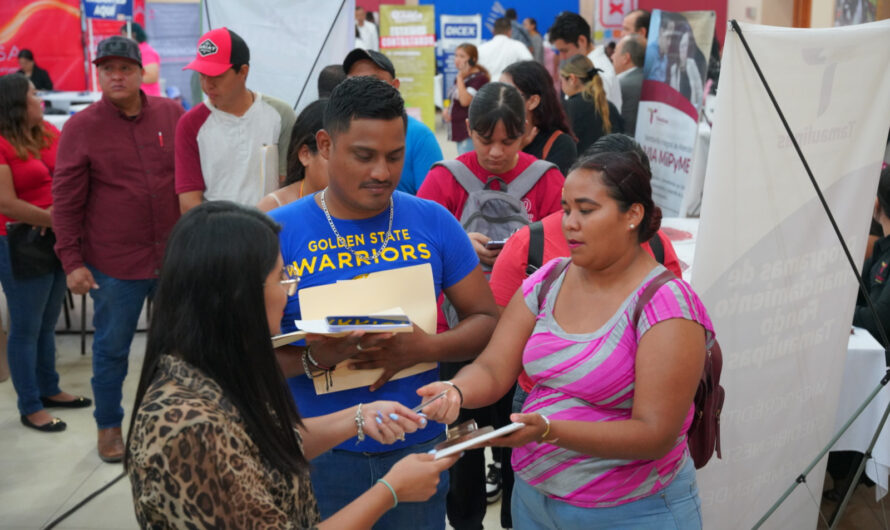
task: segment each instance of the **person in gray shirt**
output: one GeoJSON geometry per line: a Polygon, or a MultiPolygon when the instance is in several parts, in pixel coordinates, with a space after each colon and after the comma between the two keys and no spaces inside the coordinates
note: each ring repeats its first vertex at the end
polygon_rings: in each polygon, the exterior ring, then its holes
{"type": "Polygon", "coordinates": [[[523,27],[529,35],[531,42],[532,54],[535,60],[540,64],[544,64],[544,54],[543,39],[541,35],[537,30],[537,23],[535,19],[528,17],[523,20],[523,27]]]}
{"type": "Polygon", "coordinates": [[[624,120],[625,133],[631,136],[634,135],[643,78],[643,66],[645,55],[645,39],[636,34],[629,34],[622,38],[618,43],[612,57],[612,61],[620,84],[622,95],[622,106],[621,113],[624,120]]]}

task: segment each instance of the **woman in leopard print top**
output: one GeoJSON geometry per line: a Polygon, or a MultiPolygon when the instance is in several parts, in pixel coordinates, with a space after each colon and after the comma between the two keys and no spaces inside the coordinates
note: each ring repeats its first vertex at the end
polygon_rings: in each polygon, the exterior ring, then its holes
{"type": "MultiPolygon", "coordinates": [[[[279,323],[288,295],[278,243],[278,225],[256,210],[221,201],[205,203],[185,214],[171,233],[155,299],[153,317],[127,445],[125,464],[132,486],[137,519],[143,528],[368,528],[397,502],[425,501],[435,492],[439,474],[455,461],[452,457],[433,462],[431,454],[413,454],[401,460],[380,482],[328,520],[321,522],[310,482],[308,460],[357,434],[356,407],[320,417],[300,419],[273,353],[270,335],[279,333],[279,323]]],[[[398,403],[380,401],[362,405],[363,433],[385,444],[426,425],[426,420],[398,403]]]]}

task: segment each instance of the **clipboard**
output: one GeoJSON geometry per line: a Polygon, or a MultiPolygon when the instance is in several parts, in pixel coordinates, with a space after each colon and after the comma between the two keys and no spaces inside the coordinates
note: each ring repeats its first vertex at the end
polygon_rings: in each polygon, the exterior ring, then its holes
{"type": "MultiPolygon", "coordinates": [[[[380,314],[394,307],[402,308],[411,321],[426,333],[436,334],[437,307],[431,267],[430,263],[416,265],[372,273],[357,279],[340,281],[331,284],[306,288],[299,291],[302,319],[322,319],[330,315],[359,314],[380,314]]],[[[338,364],[326,382],[325,377],[319,376],[313,380],[317,395],[372,385],[383,372],[382,368],[366,370],[350,370],[347,365],[352,361],[348,359],[338,364]]],[[[418,364],[397,373],[392,379],[398,379],[435,369],[438,363],[431,362],[418,364]]]]}

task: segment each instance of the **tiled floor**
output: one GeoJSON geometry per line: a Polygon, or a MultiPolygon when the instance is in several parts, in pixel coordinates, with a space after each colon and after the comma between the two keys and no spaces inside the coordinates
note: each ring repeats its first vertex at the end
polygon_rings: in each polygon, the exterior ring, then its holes
{"type": "MultiPolygon", "coordinates": [[[[854,492],[837,527],[840,530],[860,530],[885,529],[890,528],[890,496],[886,497],[881,501],[875,502],[875,486],[867,487],[861,484],[854,492]]],[[[818,530],[829,529],[828,523],[838,504],[824,499],[820,508],[821,514],[818,526],[818,530]]],[[[830,487],[831,479],[826,477],[825,484],[826,488],[830,487]]]]}

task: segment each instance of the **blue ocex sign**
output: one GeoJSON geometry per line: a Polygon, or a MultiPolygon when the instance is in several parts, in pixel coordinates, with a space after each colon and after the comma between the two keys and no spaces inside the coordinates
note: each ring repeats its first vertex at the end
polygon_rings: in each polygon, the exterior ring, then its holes
{"type": "Polygon", "coordinates": [[[444,38],[456,38],[475,39],[479,38],[478,32],[478,28],[476,24],[460,23],[455,23],[453,24],[446,24],[444,30],[444,38]]]}

